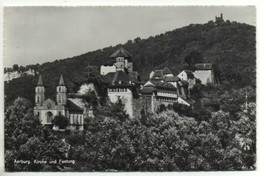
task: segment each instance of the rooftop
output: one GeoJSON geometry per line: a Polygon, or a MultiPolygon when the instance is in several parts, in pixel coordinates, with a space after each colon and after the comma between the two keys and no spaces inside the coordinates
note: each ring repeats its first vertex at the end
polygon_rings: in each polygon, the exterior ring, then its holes
{"type": "Polygon", "coordinates": [[[211,70],[212,68],[212,64],[210,63],[199,63],[195,65],[197,71],[198,70],[211,70]]]}
{"type": "Polygon", "coordinates": [[[121,57],[128,58],[132,58],[133,56],[127,51],[121,47],[119,49],[113,53],[110,57],[112,58],[121,57]]]}
{"type": "Polygon", "coordinates": [[[82,113],[83,111],[84,110],[70,100],[67,100],[66,105],[69,110],[69,112],[75,112],[82,113]]]}

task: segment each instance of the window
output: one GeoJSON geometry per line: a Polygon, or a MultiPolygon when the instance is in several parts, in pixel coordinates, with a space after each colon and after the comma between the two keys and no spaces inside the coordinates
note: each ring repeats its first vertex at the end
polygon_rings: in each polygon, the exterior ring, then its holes
{"type": "Polygon", "coordinates": [[[37,103],[40,103],[40,98],[41,97],[37,96],[37,103]]]}
{"type": "Polygon", "coordinates": [[[51,123],[53,118],[53,114],[51,112],[47,112],[46,114],[47,118],[47,123],[51,123]]]}
{"type": "Polygon", "coordinates": [[[40,112],[39,113],[38,111],[37,116],[40,117],[40,112]]]}
{"type": "Polygon", "coordinates": [[[59,115],[61,115],[61,111],[59,111],[59,115]]]}
{"type": "Polygon", "coordinates": [[[61,99],[61,95],[58,95],[58,101],[60,104],[62,100],[61,99]]]}

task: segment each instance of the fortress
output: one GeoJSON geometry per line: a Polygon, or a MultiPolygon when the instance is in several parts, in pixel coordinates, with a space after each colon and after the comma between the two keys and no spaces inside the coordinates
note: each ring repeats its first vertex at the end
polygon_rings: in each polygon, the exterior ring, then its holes
{"type": "MultiPolygon", "coordinates": [[[[130,118],[134,118],[134,94],[138,94],[139,100],[144,102],[146,102],[140,105],[139,109],[142,108],[148,104],[151,113],[156,113],[161,104],[167,106],[175,103],[182,104],[186,106],[193,107],[194,101],[189,96],[189,90],[195,85],[197,80],[200,80],[201,84],[214,83],[214,74],[212,64],[208,63],[199,63],[195,65],[196,67],[195,71],[185,70],[181,71],[178,75],[174,75],[168,67],[160,70],[153,70],[150,74],[150,78],[146,83],[142,84],[138,78],[139,77],[138,72],[133,71],[133,65],[132,61],[133,55],[121,47],[109,57],[114,59],[114,64],[109,66],[102,65],[100,68],[100,74],[107,84],[107,93],[110,103],[115,103],[120,100],[124,105],[124,109],[130,118]]],[[[67,97],[67,88],[62,75],[61,74],[59,83],[56,89],[56,101],[49,99],[51,98],[45,99],[45,86],[40,75],[35,91],[35,104],[34,111],[35,115],[39,117],[43,125],[52,125],[52,121],[55,116],[61,115],[67,117],[69,120],[69,125],[66,129],[75,130],[83,130],[84,126],[84,115],[86,112],[85,106],[80,106],[76,100],[67,97]]]]}

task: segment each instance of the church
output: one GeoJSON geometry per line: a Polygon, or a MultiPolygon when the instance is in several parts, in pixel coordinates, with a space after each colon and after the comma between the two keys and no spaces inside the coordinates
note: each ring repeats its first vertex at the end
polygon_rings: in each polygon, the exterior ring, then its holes
{"type": "MultiPolygon", "coordinates": [[[[40,120],[42,124],[48,126],[52,126],[52,120],[53,120],[55,116],[61,115],[67,117],[69,120],[69,124],[66,129],[75,130],[83,130],[84,128],[84,120],[83,115],[84,109],[73,102],[73,100],[68,98],[67,92],[67,88],[66,86],[62,74],[60,77],[59,83],[56,89],[56,101],[53,100],[49,98],[45,100],[45,86],[43,82],[42,76],[40,74],[39,79],[37,85],[35,88],[35,102],[34,113],[40,120]]],[[[54,126],[53,129],[57,129],[59,127],[54,126]]]]}

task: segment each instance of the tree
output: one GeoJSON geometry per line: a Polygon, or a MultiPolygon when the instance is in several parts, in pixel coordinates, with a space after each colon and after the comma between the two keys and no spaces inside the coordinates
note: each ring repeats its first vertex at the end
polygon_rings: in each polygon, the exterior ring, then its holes
{"type": "Polygon", "coordinates": [[[18,64],[14,64],[13,66],[13,70],[16,71],[18,71],[19,67],[18,64]]]}
{"type": "Polygon", "coordinates": [[[68,118],[62,115],[57,115],[57,117],[56,115],[52,121],[52,124],[59,127],[61,129],[65,129],[67,126],[69,122],[68,118]]]}
{"type": "Polygon", "coordinates": [[[57,165],[44,165],[36,164],[32,163],[27,165],[15,164],[13,159],[22,160],[29,160],[32,162],[36,159],[40,160],[42,159],[49,160],[47,161],[58,159],[56,158],[64,159],[68,150],[68,146],[60,139],[53,135],[49,129],[45,129],[41,124],[38,118],[33,115],[33,111],[32,106],[29,101],[23,98],[17,98],[12,105],[7,108],[5,115],[5,135],[5,170],[8,171],[58,171],[59,164],[57,165]]]}
{"type": "Polygon", "coordinates": [[[196,51],[192,51],[184,58],[184,62],[188,64],[190,68],[192,66],[193,66],[197,63],[203,62],[203,57],[200,52],[196,51]]]}

